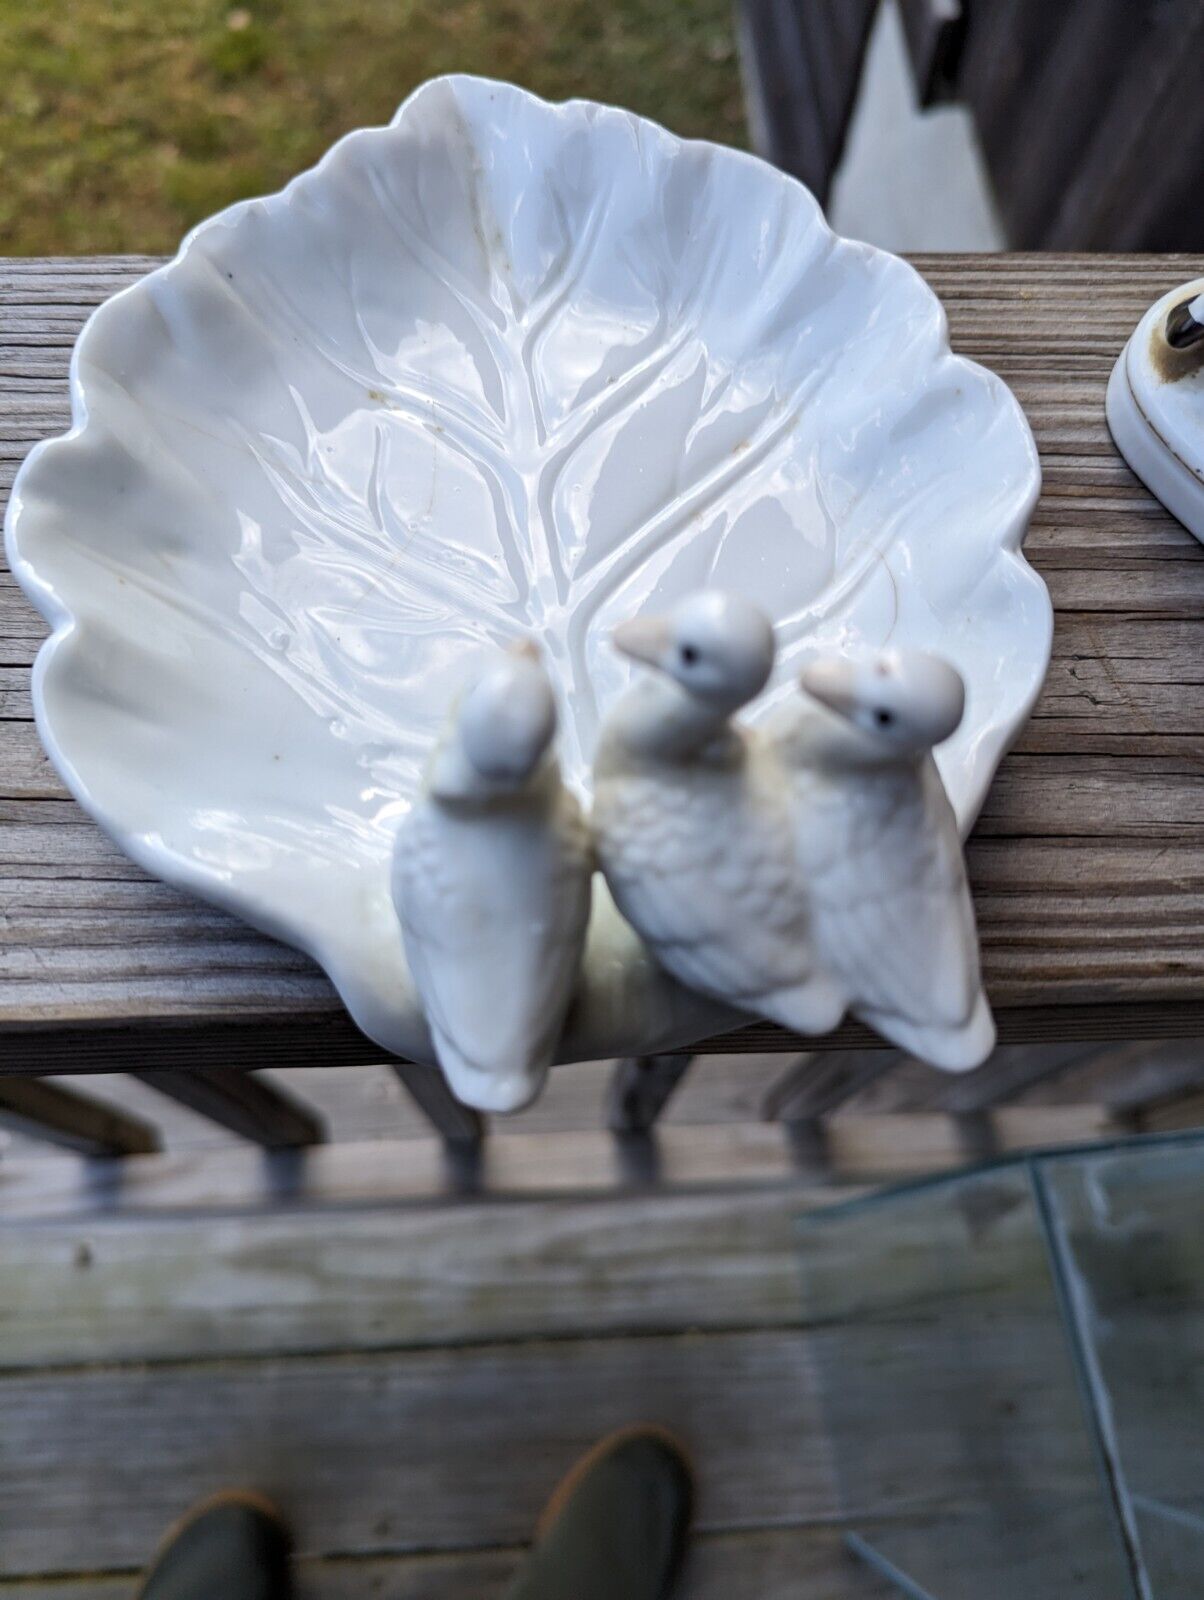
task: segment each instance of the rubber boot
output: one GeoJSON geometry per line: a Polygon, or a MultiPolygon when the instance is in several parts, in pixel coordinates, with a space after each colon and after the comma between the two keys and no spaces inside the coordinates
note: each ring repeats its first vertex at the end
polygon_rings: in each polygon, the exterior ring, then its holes
{"type": "Polygon", "coordinates": [[[289,1561],[290,1540],[286,1526],[270,1503],[249,1492],[231,1491],[217,1495],[194,1508],[168,1533],[139,1590],[139,1600],[291,1600],[289,1561]]]}
{"type": "Polygon", "coordinates": [[[668,1433],[639,1425],[608,1436],[577,1462],[554,1494],[538,1526],[532,1551],[509,1591],[506,1600],[664,1600],[673,1587],[684,1552],[692,1505],[692,1477],[683,1451],[668,1433]]]}

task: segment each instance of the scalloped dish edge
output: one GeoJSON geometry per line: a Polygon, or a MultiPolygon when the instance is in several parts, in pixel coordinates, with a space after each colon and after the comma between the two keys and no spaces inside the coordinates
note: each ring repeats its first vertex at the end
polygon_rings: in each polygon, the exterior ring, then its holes
{"type": "MultiPolygon", "coordinates": [[[[5,516],[5,542],[11,572],[52,630],[39,649],[31,676],[36,727],[52,762],[81,808],[145,871],[239,917],[243,921],[313,957],[331,977],[360,1027],[384,1048],[420,1059],[433,1059],[424,1026],[404,1039],[380,1037],[369,1008],[352,1005],[342,961],[319,937],[304,942],[234,880],[223,885],[192,862],[133,833],[94,798],[85,779],[57,737],[41,684],[56,650],[80,625],[66,597],[41,577],[34,562],[21,553],[25,510],[22,488],[33,464],[85,437],[92,415],[80,368],[98,321],[118,302],[147,292],[147,285],[166,283],[200,238],[258,207],[269,213],[289,206],[296,186],[325,170],[351,142],[377,137],[404,122],[411,108],[437,85],[492,84],[490,80],[455,74],[425,82],[406,99],[388,124],[350,131],[329,148],[316,164],[270,195],[238,202],[191,228],[172,258],[104,302],[91,313],[77,339],[70,362],[71,425],[65,432],[34,445],[17,472],[5,516]]],[[[627,975],[601,977],[570,1024],[558,1059],[569,1061],[683,1045],[749,1018],[649,974],[626,934],[605,894],[597,892],[589,945],[597,966],[619,954],[627,975]],[[650,1006],[636,1041],[620,1019],[605,1016],[608,1008],[633,1004],[650,1006]],[[602,961],[597,958],[597,945],[607,948],[602,961]]],[[[995,563],[1011,564],[1043,624],[1043,633],[1026,635],[1025,657],[1034,675],[1012,722],[988,721],[979,728],[973,759],[972,806],[959,819],[968,833],[1000,760],[1025,723],[1042,688],[1052,649],[1053,611],[1045,583],[1023,555],[1022,544],[1041,489],[1040,464],[1027,418],[1009,387],[990,370],[950,349],[946,312],[937,295],[910,263],[902,262],[939,318],[941,359],[985,375],[1001,404],[1010,408],[1027,442],[1032,473],[1021,510],[997,531],[995,563]]],[[[716,151],[725,159],[763,166],[758,157],[707,142],[664,134],[676,144],[716,151]]],[[[834,246],[900,261],[889,252],[835,235],[820,212],[818,219],[834,246]]],[[[597,103],[576,98],[549,108],[567,116],[597,103]]],[[[781,181],[807,190],[784,173],[781,181]]]]}

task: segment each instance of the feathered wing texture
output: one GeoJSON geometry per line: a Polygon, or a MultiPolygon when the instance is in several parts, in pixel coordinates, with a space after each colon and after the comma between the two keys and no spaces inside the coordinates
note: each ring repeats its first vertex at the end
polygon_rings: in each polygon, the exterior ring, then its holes
{"type": "Polygon", "coordinates": [[[845,986],[856,1013],[894,1043],[939,1066],[957,1070],[979,1064],[994,1045],[994,1027],[981,985],[977,932],[955,817],[933,763],[927,757],[921,768],[862,774],[848,782],[806,773],[796,779],[798,854],[808,882],[821,961],[845,986]]]}
{"type": "Polygon", "coordinates": [[[599,860],[619,910],[646,942],[659,964],[683,984],[806,1032],[825,1031],[841,1013],[823,980],[815,983],[805,903],[796,867],[785,789],[764,755],[749,740],[742,759],[717,764],[653,762],[597,778],[592,819],[599,860]]]}
{"type": "Polygon", "coordinates": [[[423,1003],[441,1066],[460,1099],[483,1110],[512,1111],[534,1098],[550,1066],[579,970],[589,915],[592,856],[587,828],[575,798],[558,785],[553,796],[490,807],[487,816],[459,814],[428,797],[419,801],[400,832],[395,853],[393,888],[409,965],[423,1003]]]}

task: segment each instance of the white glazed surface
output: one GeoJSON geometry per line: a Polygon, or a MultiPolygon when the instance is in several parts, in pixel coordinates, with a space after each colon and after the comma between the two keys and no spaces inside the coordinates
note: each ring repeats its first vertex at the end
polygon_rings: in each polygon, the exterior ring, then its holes
{"type": "MultiPolygon", "coordinates": [[[[32,452],[13,491],[6,531],[12,569],[54,629],[34,668],[35,708],[43,741],[74,794],[137,862],[314,955],[359,1023],[383,1047],[429,1060],[430,1044],[406,969],[389,887],[391,845],[453,691],[483,645],[533,632],[561,699],[561,755],[567,779],[584,793],[597,720],[631,672],[606,640],[617,621],[705,585],[729,587],[764,606],[779,625],[779,669],[754,718],[780,705],[812,649],[889,643],[940,651],[968,684],[967,717],[937,758],[964,831],[974,818],[1001,754],[1030,710],[1048,665],[1052,620],[1048,594],[1019,551],[1040,478],[1032,435],[1009,389],[984,369],[951,355],[941,305],[910,267],[890,255],[834,237],[807,191],[752,156],[674,137],[632,114],[580,101],[553,107],[513,87],[457,76],[424,85],[386,128],[354,132],[280,194],[238,205],[194,230],[174,261],[99,308],[80,337],[72,367],[73,430],[32,452]]],[[[731,1015],[660,977],[599,886],[581,990],[560,1052],[563,1060],[654,1048],[709,1033],[731,1015]]]]}
{"type": "Polygon", "coordinates": [[[1141,320],[1117,362],[1109,384],[1107,410],[1109,425],[1116,443],[1132,469],[1197,538],[1204,542],[1204,364],[1170,382],[1161,370],[1168,347],[1162,337],[1168,314],[1195,293],[1204,316],[1204,282],[1203,278],[1180,286],[1158,300],[1141,320]]]}

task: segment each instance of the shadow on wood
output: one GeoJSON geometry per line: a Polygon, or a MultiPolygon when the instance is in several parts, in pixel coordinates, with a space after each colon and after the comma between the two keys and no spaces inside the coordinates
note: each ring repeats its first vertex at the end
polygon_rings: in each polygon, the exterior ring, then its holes
{"type": "Polygon", "coordinates": [[[159,1149],[158,1135],[149,1124],[91,1098],[35,1078],[0,1079],[0,1122],[28,1136],[61,1146],[86,1156],[118,1156],[153,1153],[159,1149]]]}
{"type": "Polygon", "coordinates": [[[323,1123],[314,1113],[277,1088],[267,1086],[250,1073],[241,1070],[203,1067],[186,1072],[142,1070],[132,1074],[153,1089],[250,1141],[272,1150],[304,1147],[323,1142],[325,1135],[323,1123]]]}

